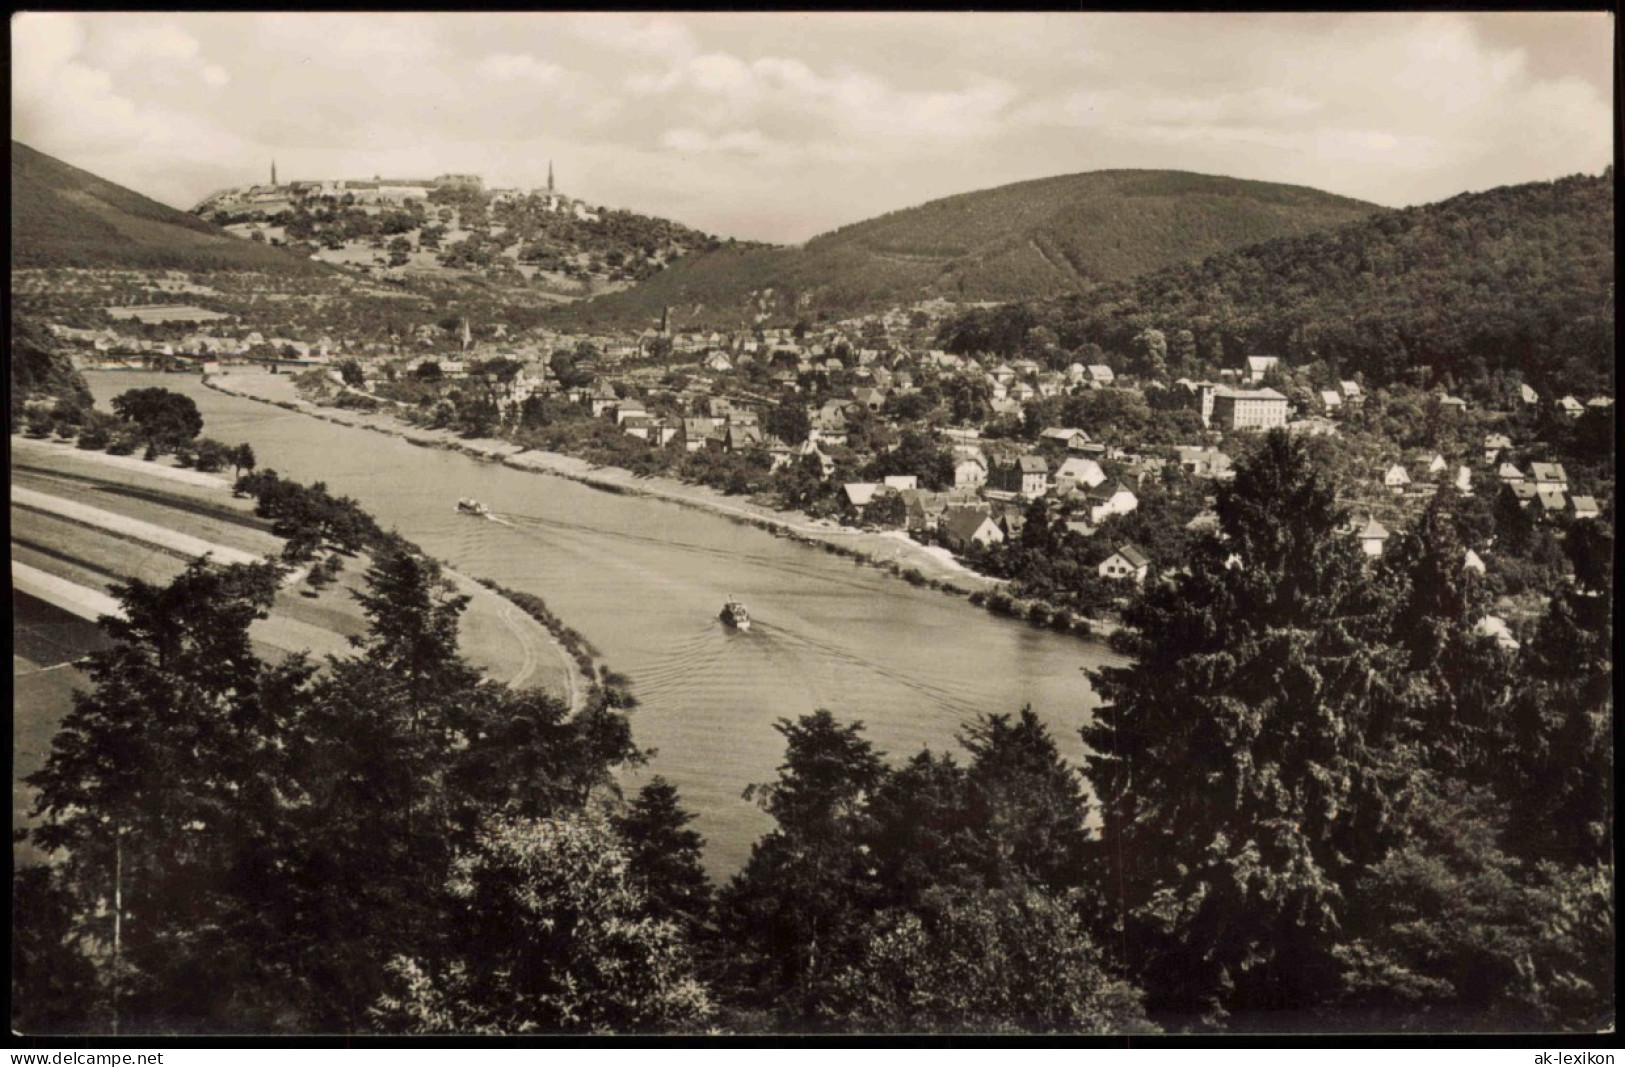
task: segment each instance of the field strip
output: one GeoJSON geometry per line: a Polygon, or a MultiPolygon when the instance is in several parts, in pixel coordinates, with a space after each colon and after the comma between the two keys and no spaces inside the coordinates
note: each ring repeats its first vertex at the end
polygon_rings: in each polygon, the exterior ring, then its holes
{"type": "Polygon", "coordinates": [[[261,557],[119,514],[14,485],[10,489],[12,503],[44,512],[129,539],[194,557],[211,554],[217,562],[228,564],[239,563],[250,564],[260,562],[261,557]]]}
{"type": "Polygon", "coordinates": [[[222,477],[193,470],[171,467],[131,457],[116,456],[93,450],[80,449],[72,445],[34,439],[15,434],[10,438],[14,454],[54,454],[68,456],[102,465],[207,488],[225,489],[230,487],[230,482],[222,477]]]}
{"type": "Polygon", "coordinates": [[[115,599],[100,591],[76,584],[14,559],[11,563],[12,578],[14,590],[22,592],[80,617],[94,622],[103,614],[123,618],[123,609],[115,599]]]}

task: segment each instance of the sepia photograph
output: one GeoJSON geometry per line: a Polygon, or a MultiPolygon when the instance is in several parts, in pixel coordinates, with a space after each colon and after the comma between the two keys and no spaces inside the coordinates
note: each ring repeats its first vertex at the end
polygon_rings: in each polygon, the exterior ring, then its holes
{"type": "Polygon", "coordinates": [[[1612,12],[24,12],[11,16],[9,459],[13,626],[11,1040],[38,1048],[423,1038],[954,1041],[967,1036],[1156,1042],[1361,1038],[1610,1041],[1615,1027],[1614,736],[1616,30],[1612,12]]]}

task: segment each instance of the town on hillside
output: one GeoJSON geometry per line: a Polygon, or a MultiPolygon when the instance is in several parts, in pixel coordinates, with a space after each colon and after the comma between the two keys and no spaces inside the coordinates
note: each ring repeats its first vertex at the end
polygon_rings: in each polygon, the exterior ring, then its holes
{"type": "MultiPolygon", "coordinates": [[[[1111,618],[1137,584],[1178,570],[1193,538],[1214,527],[1215,489],[1267,429],[1314,437],[1337,464],[1353,514],[1347,533],[1373,558],[1442,491],[1481,516],[1482,538],[1461,561],[1480,570],[1495,554],[1502,505],[1551,530],[1598,518],[1608,487],[1606,466],[1573,454],[1571,442],[1597,439],[1614,415],[1611,396],[1542,396],[1523,382],[1471,402],[1438,388],[1376,387],[1259,353],[1179,379],[1147,372],[1163,363],[1168,339],[1149,329],[1133,352],[1067,351],[1041,341],[1014,358],[938,347],[954,305],[934,300],[876,315],[742,331],[647,329],[640,332],[572,333],[539,326],[522,332],[460,318],[421,325],[395,341],[357,341],[338,332],[296,337],[242,331],[218,311],[142,318],[143,308],[108,309],[136,327],[51,327],[84,367],[189,369],[213,376],[253,365],[293,376],[308,396],[335,407],[390,413],[414,424],[559,451],[644,474],[665,474],[856,528],[896,532],[951,553],[976,572],[1007,580],[1019,608],[1059,622],[1111,618]]],[[[1535,575],[1514,566],[1492,626],[1525,625],[1540,614],[1535,575]]]]}

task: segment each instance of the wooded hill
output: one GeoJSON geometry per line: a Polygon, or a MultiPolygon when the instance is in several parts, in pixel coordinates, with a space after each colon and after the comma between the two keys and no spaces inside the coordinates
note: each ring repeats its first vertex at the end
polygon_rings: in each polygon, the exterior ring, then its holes
{"type": "Polygon", "coordinates": [[[725,249],[686,260],[632,290],[600,298],[572,310],[571,315],[636,326],[657,319],[668,304],[678,322],[742,321],[755,314],[851,313],[934,297],[973,301],[1038,298],[1079,291],[1186,260],[1261,241],[1352,221],[1378,210],[1374,205],[1301,187],[1171,171],[1111,170],[1036,180],[946,198],[838,229],[794,249],[725,249]]]}
{"type": "Polygon", "coordinates": [[[106,268],[254,271],[275,274],[313,274],[331,269],[293,257],[280,250],[233,237],[205,221],[169,207],[12,140],[11,145],[11,268],[106,268]]]}
{"type": "MultiPolygon", "coordinates": [[[[1273,353],[1294,366],[1322,360],[1341,378],[1360,372],[1377,383],[1420,377],[1447,385],[1523,379],[1545,395],[1611,391],[1614,326],[1614,189],[1611,169],[1600,177],[1579,176],[1465,194],[1431,205],[1382,213],[1335,229],[1258,244],[1030,308],[1031,322],[1054,330],[1063,348],[1097,344],[1110,353],[1127,355],[1146,348],[1136,341],[1148,327],[1163,332],[1168,343],[1168,371],[1179,376],[1198,363],[1234,367],[1247,355],[1273,353]]],[[[946,324],[941,339],[957,349],[1003,351],[1021,343],[1007,327],[1020,308],[968,313],[946,324]]]]}

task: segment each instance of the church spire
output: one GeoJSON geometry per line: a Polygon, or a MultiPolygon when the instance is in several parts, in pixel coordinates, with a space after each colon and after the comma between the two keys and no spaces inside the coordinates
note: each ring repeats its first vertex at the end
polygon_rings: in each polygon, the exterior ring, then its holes
{"type": "Polygon", "coordinates": [[[274,158],[271,162],[271,167],[270,182],[273,187],[277,185],[277,177],[276,164],[274,158]]]}

